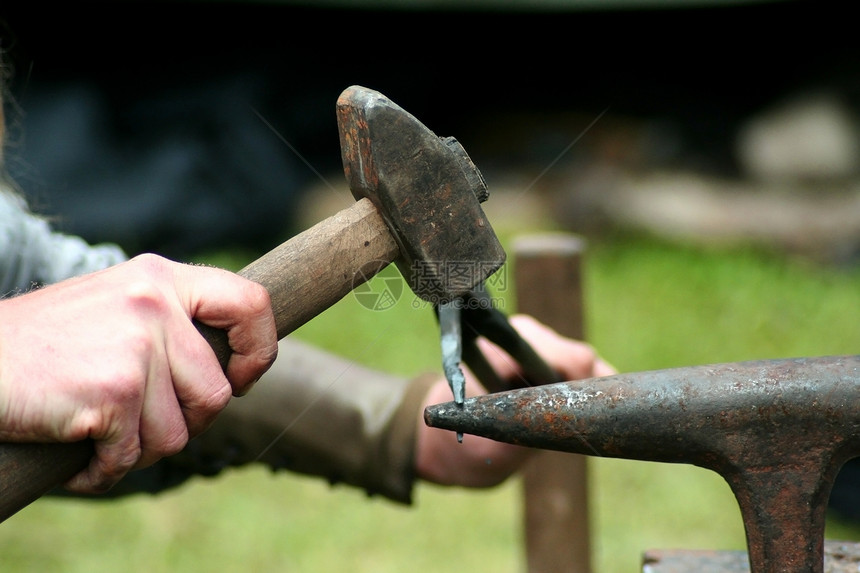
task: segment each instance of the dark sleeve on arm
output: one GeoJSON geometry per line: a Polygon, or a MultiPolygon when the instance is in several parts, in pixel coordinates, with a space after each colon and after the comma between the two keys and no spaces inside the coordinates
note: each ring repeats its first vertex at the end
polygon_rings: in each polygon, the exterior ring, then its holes
{"type": "Polygon", "coordinates": [[[182,482],[193,475],[216,475],[225,468],[257,463],[323,478],[334,484],[340,483],[364,489],[370,495],[379,495],[406,505],[413,501],[415,447],[421,407],[428,391],[440,375],[428,374],[409,379],[393,376],[369,369],[294,340],[284,339],[274,365],[247,396],[234,399],[205,433],[192,440],[181,454],[160,461],[150,468],[131,473],[110,492],[115,496],[138,491],[157,492],[182,482]]]}

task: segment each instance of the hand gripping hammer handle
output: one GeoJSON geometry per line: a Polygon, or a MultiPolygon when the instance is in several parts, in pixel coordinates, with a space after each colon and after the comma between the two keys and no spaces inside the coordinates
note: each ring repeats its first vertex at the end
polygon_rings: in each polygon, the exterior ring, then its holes
{"type": "MultiPolygon", "coordinates": [[[[398,255],[398,248],[381,216],[368,199],[363,200],[296,236],[249,265],[238,273],[265,286],[269,291],[278,330],[278,337],[282,338],[342,298],[355,286],[370,278],[398,255]],[[352,269],[355,264],[363,273],[354,276],[352,269]]],[[[94,452],[93,443],[89,440],[73,443],[51,444],[9,443],[0,445],[0,520],[4,520],[70,478],[88,464],[94,452]]],[[[227,365],[231,352],[225,332],[197,323],[198,329],[210,344],[223,367],[227,365]]]]}
{"type": "MultiPolygon", "coordinates": [[[[266,287],[269,293],[280,339],[322,312],[392,262],[396,262],[407,281],[410,268],[419,263],[429,263],[419,285],[409,283],[418,296],[435,301],[460,296],[497,270],[504,263],[504,253],[478,202],[486,198],[483,178],[455,139],[439,137],[380,93],[356,85],[342,92],[337,107],[344,170],[357,203],[295,236],[237,273],[266,287]],[[448,260],[459,262],[480,262],[475,274],[460,282],[448,281],[437,263],[448,260]]],[[[94,452],[91,441],[61,444],[0,444],[0,522],[20,510],[86,467],[94,452]]],[[[232,354],[224,332],[197,323],[198,329],[210,344],[223,368],[232,354]]]]}

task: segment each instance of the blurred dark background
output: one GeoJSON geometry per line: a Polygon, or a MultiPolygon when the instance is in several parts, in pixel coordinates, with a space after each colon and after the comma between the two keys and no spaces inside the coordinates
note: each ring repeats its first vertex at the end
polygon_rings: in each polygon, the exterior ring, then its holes
{"type": "Polygon", "coordinates": [[[58,228],[91,240],[118,242],[130,252],[149,250],[181,259],[201,250],[235,245],[262,251],[298,228],[290,213],[307,185],[341,168],[334,109],[336,98],[348,85],[359,84],[381,91],[440,135],[456,135],[484,172],[521,162],[548,165],[565,143],[540,138],[556,114],[574,112],[593,118],[604,112],[662,122],[671,127],[674,143],[651,159],[731,177],[738,169],[731,145],[738,124],[788,93],[811,86],[835,86],[850,99],[856,99],[858,55],[850,18],[839,15],[835,2],[641,2],[496,4],[463,2],[442,8],[355,2],[321,7],[289,2],[4,2],[0,10],[0,39],[7,70],[7,168],[37,209],[54,217],[58,228]],[[523,130],[523,114],[535,121],[523,130]]]}
{"type": "MultiPolygon", "coordinates": [[[[182,260],[208,250],[238,247],[260,254],[302,228],[295,215],[304,192],[342,169],[334,105],[341,91],[354,83],[381,91],[438,134],[456,136],[485,174],[528,165],[527,181],[559,160],[558,152],[583,135],[589,123],[603,114],[663,133],[636,150],[580,144],[569,151],[581,164],[645,156],[648,168],[684,170],[729,181],[746,177],[737,155],[737,133],[748,121],[795,94],[820,91],[837,94],[850,111],[860,110],[860,49],[856,41],[856,20],[836,1],[702,2],[461,2],[457,4],[348,2],[317,5],[295,2],[46,2],[4,1],[0,8],[0,37],[6,84],[6,168],[36,210],[51,217],[57,228],[95,242],[117,242],[131,254],[148,250],[182,260]],[[582,120],[564,130],[572,115],[582,120]]],[[[860,463],[846,466],[832,500],[848,515],[860,520],[860,463]]],[[[643,145],[641,139],[616,137],[618,145],[643,145]]]]}

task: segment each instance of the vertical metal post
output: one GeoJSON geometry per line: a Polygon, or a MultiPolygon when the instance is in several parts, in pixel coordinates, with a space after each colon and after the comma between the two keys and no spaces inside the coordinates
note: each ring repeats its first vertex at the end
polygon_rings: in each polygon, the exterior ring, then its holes
{"type": "MultiPolygon", "coordinates": [[[[591,563],[586,456],[546,450],[538,452],[523,470],[524,530],[528,573],[591,573],[591,563]]],[[[565,336],[584,341],[583,299],[580,262],[586,245],[582,238],[568,234],[523,236],[513,242],[513,256],[518,312],[532,315],[565,336]]]]}

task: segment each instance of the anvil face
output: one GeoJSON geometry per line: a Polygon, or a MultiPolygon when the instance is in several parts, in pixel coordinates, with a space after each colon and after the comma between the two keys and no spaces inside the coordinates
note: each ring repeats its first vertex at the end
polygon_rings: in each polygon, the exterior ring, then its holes
{"type": "Polygon", "coordinates": [[[843,463],[860,454],[860,356],[837,356],[719,364],[626,374],[526,388],[470,398],[461,405],[449,403],[428,407],[424,412],[427,425],[524,446],[590,455],[663,462],[688,463],[716,471],[731,485],[744,517],[752,571],[822,571],[825,511],[832,483],[843,463]]]}

